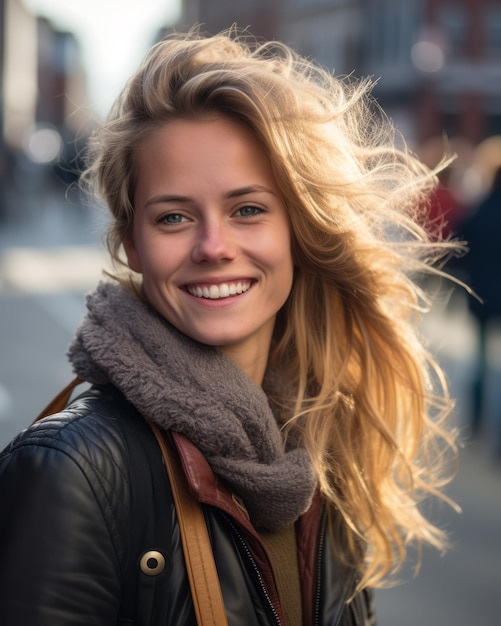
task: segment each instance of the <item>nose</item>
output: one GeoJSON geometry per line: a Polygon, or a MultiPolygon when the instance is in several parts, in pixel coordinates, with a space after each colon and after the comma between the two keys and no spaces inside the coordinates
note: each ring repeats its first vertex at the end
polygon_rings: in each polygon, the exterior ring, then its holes
{"type": "Polygon", "coordinates": [[[208,262],[211,263],[219,263],[231,260],[235,257],[236,247],[236,242],[229,226],[221,220],[211,220],[210,223],[201,224],[197,236],[197,240],[193,248],[192,255],[192,260],[196,263],[208,262]]]}

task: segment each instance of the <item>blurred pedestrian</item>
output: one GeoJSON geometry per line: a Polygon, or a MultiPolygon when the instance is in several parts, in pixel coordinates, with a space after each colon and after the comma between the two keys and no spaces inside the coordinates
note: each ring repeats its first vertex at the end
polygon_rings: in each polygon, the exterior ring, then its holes
{"type": "MultiPolygon", "coordinates": [[[[135,439],[123,433],[147,419],[173,438],[191,492],[202,504],[229,624],[348,625],[374,624],[371,588],[381,585],[402,566],[410,544],[444,546],[444,535],[422,512],[423,495],[437,495],[444,483],[444,450],[453,444],[444,424],[452,406],[437,365],[420,340],[417,316],[421,291],[410,278],[447,252],[413,218],[436,181],[433,173],[394,141],[393,131],[368,95],[370,82],[338,79],[278,43],[258,44],[232,33],[207,38],[194,33],[172,36],[156,45],[119,97],[106,123],[93,138],[87,178],[106,202],[112,216],[108,244],[118,272],[87,297],[88,311],[68,351],[75,373],[93,386],[63,411],[34,425],[15,439],[0,457],[0,583],[2,626],[111,625],[135,620],[124,612],[129,563],[141,561],[129,539],[133,502],[150,486],[135,492],[130,457],[152,432],[135,439]]],[[[168,502],[171,531],[166,533],[168,571],[158,609],[147,623],[196,624],[173,500],[167,488],[146,501],[140,521],[153,521],[159,500],[168,502]]],[[[156,454],[149,459],[154,480],[163,470],[156,454]]]]}
{"type": "MultiPolygon", "coordinates": [[[[501,165],[494,172],[492,185],[489,192],[470,213],[468,219],[464,221],[460,227],[461,235],[468,244],[469,251],[461,260],[459,266],[465,279],[479,297],[470,297],[468,301],[470,310],[478,324],[478,347],[476,371],[472,383],[472,416],[471,427],[473,435],[478,435],[482,427],[482,422],[486,409],[485,402],[487,377],[489,372],[488,345],[487,341],[490,324],[497,318],[501,318],[501,165]]],[[[501,453],[501,400],[498,396],[494,409],[499,439],[499,450],[501,453]]]]}
{"type": "Polygon", "coordinates": [[[453,192],[450,185],[451,169],[451,165],[440,172],[438,177],[439,181],[438,185],[432,192],[430,196],[430,208],[427,215],[427,228],[430,229],[431,233],[441,239],[448,239],[456,235],[458,226],[464,214],[464,209],[461,202],[453,192]]]}

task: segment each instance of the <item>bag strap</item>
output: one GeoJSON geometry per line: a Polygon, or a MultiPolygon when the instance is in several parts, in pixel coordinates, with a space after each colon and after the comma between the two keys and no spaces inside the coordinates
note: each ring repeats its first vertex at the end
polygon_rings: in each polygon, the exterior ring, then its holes
{"type": "Polygon", "coordinates": [[[219,581],[209,536],[203,512],[200,503],[191,493],[176,450],[171,437],[168,433],[162,433],[154,424],[150,422],[151,427],[161,449],[171,485],[181,536],[186,564],[198,626],[224,626],[228,624],[219,581]]]}
{"type": "Polygon", "coordinates": [[[85,381],[79,377],[76,377],[62,389],[47,405],[33,421],[34,423],[50,415],[52,415],[63,410],[67,405],[75,388],[80,384],[84,383],[85,381]]]}

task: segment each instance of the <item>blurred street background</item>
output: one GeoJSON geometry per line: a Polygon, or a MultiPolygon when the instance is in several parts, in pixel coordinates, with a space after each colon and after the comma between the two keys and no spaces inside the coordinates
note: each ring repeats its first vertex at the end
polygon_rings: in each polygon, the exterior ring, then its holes
{"type": "Polygon", "coordinates": [[[183,30],[198,21],[212,34],[235,23],[257,36],[282,40],[337,73],[378,79],[373,93],[408,143],[431,167],[437,163],[445,151],[457,153],[457,160],[446,169],[431,204],[436,225],[443,224],[443,233],[469,237],[472,255],[451,261],[447,269],[471,283],[485,302],[480,308],[467,293],[444,282],[422,329],[446,372],[457,407],[452,421],[463,433],[458,476],[447,492],[462,508],[461,514],[444,505],[433,513],[450,533],[452,546],[444,557],[426,549],[418,577],[406,570],[398,587],[376,593],[379,626],[501,626],[501,190],[493,190],[501,159],[501,0],[244,0],[240,2],[183,0],[89,0],[83,4],[57,0],[0,0],[0,449],[35,416],[72,375],[64,353],[84,311],[84,294],[95,285],[107,263],[103,243],[107,212],[84,196],[77,188],[80,155],[90,132],[104,115],[121,85],[151,44],[173,29],[183,30]]]}

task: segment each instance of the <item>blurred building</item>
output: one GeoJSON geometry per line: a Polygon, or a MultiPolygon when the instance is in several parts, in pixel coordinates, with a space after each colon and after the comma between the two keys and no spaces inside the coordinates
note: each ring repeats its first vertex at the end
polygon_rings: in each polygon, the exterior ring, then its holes
{"type": "Polygon", "coordinates": [[[0,104],[2,112],[1,118],[2,122],[1,135],[6,144],[16,150],[22,148],[25,132],[34,124],[37,96],[37,60],[36,35],[37,25],[36,18],[26,10],[20,0],[1,0],[1,7],[0,40],[2,44],[0,74],[2,82],[2,98],[0,104]]]}
{"type": "Polygon", "coordinates": [[[358,66],[361,17],[358,0],[282,0],[282,16],[279,37],[304,55],[315,59],[324,66],[329,68],[339,74],[350,73],[358,66]]]}
{"type": "Polygon", "coordinates": [[[408,0],[404,3],[397,0],[367,0],[360,4],[365,5],[363,67],[365,73],[382,76],[375,92],[384,106],[398,112],[408,110],[416,139],[421,142],[431,137],[446,134],[450,137],[462,137],[474,144],[493,134],[501,133],[501,3],[497,0],[408,0]]]}
{"type": "Polygon", "coordinates": [[[315,58],[322,64],[343,73],[348,67],[350,72],[354,69],[358,54],[360,8],[358,0],[273,0],[247,0],[239,4],[226,0],[216,0],[209,3],[198,0],[183,0],[179,26],[183,29],[197,23],[201,24],[203,30],[212,34],[236,24],[240,28],[249,27],[249,31],[256,37],[267,39],[276,39],[286,42],[304,55],[315,58]]]}
{"type": "Polygon", "coordinates": [[[86,92],[86,75],[83,67],[80,48],[74,34],[70,32],[63,32],[56,30],[48,20],[44,18],[37,19],[38,43],[37,49],[38,67],[37,79],[38,93],[36,116],[38,122],[51,124],[57,128],[77,133],[86,120],[86,116],[82,110],[82,104],[88,100],[86,92]]]}
{"type": "Polygon", "coordinates": [[[282,8],[283,0],[276,0],[272,2],[268,0],[246,0],[238,3],[230,0],[217,0],[209,2],[202,0],[182,0],[180,22],[183,29],[197,23],[202,24],[204,31],[214,34],[223,29],[230,27],[235,23],[241,28],[250,27],[250,31],[253,35],[267,39],[273,39],[278,38],[281,31],[282,8]]]}
{"type": "Polygon", "coordinates": [[[28,167],[53,167],[63,158],[69,161],[73,157],[67,153],[74,151],[76,137],[83,132],[87,118],[82,111],[82,103],[86,102],[86,79],[77,42],[73,34],[57,31],[46,19],[33,16],[20,0],[0,0],[0,176],[4,181],[3,187],[16,181],[16,174],[22,178],[28,167]]]}
{"type": "Polygon", "coordinates": [[[183,0],[179,29],[199,21],[207,32],[215,33],[236,23],[240,27],[247,27],[258,37],[282,39],[303,54],[314,57],[318,62],[339,74],[352,73],[359,76],[372,76],[378,80],[374,94],[408,139],[420,143],[435,136],[461,137],[474,144],[493,134],[501,134],[501,2],[495,0],[363,0],[250,0],[240,3],[228,0],[183,0]]]}
{"type": "Polygon", "coordinates": [[[80,155],[89,131],[89,112],[83,104],[88,102],[86,75],[84,69],[79,45],[73,33],[56,30],[46,18],[38,18],[37,23],[37,57],[38,61],[37,74],[38,95],[35,118],[35,132],[43,136],[46,150],[42,149],[40,156],[42,161],[51,162],[59,180],[67,185],[78,178],[78,172],[81,166],[80,155]],[[47,142],[52,136],[54,151],[51,155],[47,142]]]}

